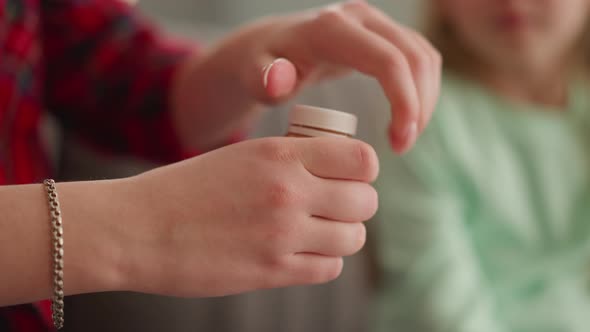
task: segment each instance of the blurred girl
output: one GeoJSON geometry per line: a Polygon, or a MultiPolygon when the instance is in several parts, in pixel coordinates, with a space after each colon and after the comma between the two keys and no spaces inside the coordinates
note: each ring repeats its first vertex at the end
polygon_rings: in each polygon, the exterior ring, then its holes
{"type": "Polygon", "coordinates": [[[432,11],[430,37],[442,53],[446,68],[438,111],[415,149],[402,159],[381,148],[380,207],[380,262],[383,270],[376,325],[378,331],[452,331],[499,332],[588,331],[590,324],[590,103],[588,84],[589,43],[587,29],[590,0],[435,0],[430,3],[432,11]]]}

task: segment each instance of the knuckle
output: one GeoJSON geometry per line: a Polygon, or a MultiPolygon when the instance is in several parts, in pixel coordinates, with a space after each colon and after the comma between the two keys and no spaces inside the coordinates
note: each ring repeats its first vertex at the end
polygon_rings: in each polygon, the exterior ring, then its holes
{"type": "Polygon", "coordinates": [[[382,57],[376,61],[381,63],[380,67],[384,69],[380,74],[386,77],[389,79],[400,76],[406,79],[411,79],[414,72],[414,65],[410,63],[408,57],[400,51],[396,52],[391,52],[382,56],[382,57]]]}
{"type": "Polygon", "coordinates": [[[426,39],[425,42],[428,46],[428,57],[431,65],[432,65],[437,68],[442,66],[443,60],[442,53],[441,55],[440,51],[433,46],[426,39]]]}
{"type": "Polygon", "coordinates": [[[404,56],[401,51],[396,51],[392,52],[385,53],[380,59],[376,59],[381,63],[382,68],[387,68],[395,73],[403,72],[405,70],[409,67],[408,60],[404,56]]]}
{"type": "Polygon", "coordinates": [[[443,57],[440,51],[437,49],[433,47],[432,50],[432,55],[435,62],[435,66],[436,64],[438,67],[442,65],[443,61],[443,57]]]}
{"type": "Polygon", "coordinates": [[[334,280],[339,277],[342,272],[343,266],[343,262],[342,258],[335,258],[332,262],[318,266],[307,269],[304,273],[304,279],[306,283],[311,284],[320,284],[329,282],[334,280]]]}
{"type": "Polygon", "coordinates": [[[359,141],[355,145],[354,149],[355,151],[354,155],[356,160],[356,162],[359,166],[360,171],[364,180],[371,182],[375,180],[378,174],[379,164],[377,155],[373,147],[366,143],[359,141]]]}
{"type": "Polygon", "coordinates": [[[367,185],[366,193],[363,196],[364,200],[363,205],[364,203],[362,217],[363,221],[371,219],[376,213],[378,209],[378,195],[377,191],[373,186],[367,185]]]}
{"type": "Polygon", "coordinates": [[[333,33],[335,28],[346,23],[348,19],[345,15],[346,15],[341,9],[336,6],[329,6],[319,10],[316,15],[307,21],[304,25],[304,29],[311,47],[315,49],[322,50],[326,48],[326,40],[330,38],[333,33]]]}
{"type": "Polygon", "coordinates": [[[265,269],[269,272],[268,275],[276,275],[281,274],[286,271],[290,268],[290,264],[287,256],[278,254],[274,254],[268,256],[265,260],[264,265],[265,269]]]}
{"type": "Polygon", "coordinates": [[[418,73],[422,73],[428,69],[429,65],[429,60],[425,53],[426,52],[421,52],[417,50],[412,50],[406,54],[407,61],[410,65],[411,66],[413,71],[418,73]]]}
{"type": "Polygon", "coordinates": [[[296,160],[296,156],[292,148],[282,140],[272,139],[262,140],[259,144],[259,149],[260,153],[265,160],[287,163],[296,160]]]}
{"type": "Polygon", "coordinates": [[[276,209],[291,207],[295,206],[302,201],[303,195],[296,189],[294,184],[286,180],[278,179],[270,182],[266,191],[268,195],[267,201],[271,208],[276,209]]]}
{"type": "Polygon", "coordinates": [[[373,8],[370,4],[364,1],[349,1],[344,3],[343,2],[342,6],[345,10],[349,10],[356,11],[356,10],[361,11],[366,11],[372,8],[373,8]]]}
{"type": "Polygon", "coordinates": [[[298,231],[296,226],[297,222],[296,218],[291,218],[285,217],[273,221],[269,226],[266,232],[265,243],[270,255],[273,255],[277,253],[288,253],[293,248],[298,236],[298,231]]]}
{"type": "Polygon", "coordinates": [[[442,64],[442,56],[438,49],[434,47],[430,41],[422,35],[416,32],[415,33],[416,38],[420,43],[424,45],[426,53],[430,62],[435,65],[439,65],[442,64]]]}
{"type": "Polygon", "coordinates": [[[348,22],[349,18],[347,17],[346,13],[341,10],[335,6],[330,6],[320,10],[314,21],[314,23],[322,27],[328,27],[348,22]]]}
{"type": "Polygon", "coordinates": [[[377,190],[373,187],[371,185],[370,189],[370,193],[368,196],[370,209],[369,207],[368,216],[367,220],[368,219],[370,219],[374,217],[378,210],[379,204],[379,196],[377,190]]]}
{"type": "Polygon", "coordinates": [[[355,245],[353,254],[361,250],[365,244],[366,243],[367,233],[366,228],[364,224],[359,224],[358,228],[355,233],[355,238],[354,243],[355,245]]]}

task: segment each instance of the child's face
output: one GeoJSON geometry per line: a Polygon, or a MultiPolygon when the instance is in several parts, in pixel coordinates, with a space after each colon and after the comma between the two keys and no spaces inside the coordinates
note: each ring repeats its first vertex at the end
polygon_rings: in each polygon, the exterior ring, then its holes
{"type": "Polygon", "coordinates": [[[462,43],[488,64],[501,69],[510,69],[524,66],[541,68],[546,65],[553,65],[572,49],[573,45],[578,41],[586,25],[590,8],[590,0],[435,0],[455,30],[462,43]]]}

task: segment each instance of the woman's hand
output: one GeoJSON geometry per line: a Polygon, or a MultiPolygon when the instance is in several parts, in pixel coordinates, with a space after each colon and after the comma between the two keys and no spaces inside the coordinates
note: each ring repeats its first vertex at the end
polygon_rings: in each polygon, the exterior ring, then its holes
{"type": "MultiPolygon", "coordinates": [[[[374,150],[368,145],[356,140],[340,138],[269,138],[232,145],[201,156],[126,179],[117,180],[59,183],[58,188],[64,228],[64,287],[67,295],[107,291],[135,291],[192,297],[225,295],[264,288],[320,283],[337,278],[342,268],[342,257],[357,252],[365,243],[365,229],[362,222],[372,217],[377,208],[377,194],[370,184],[378,174],[378,162],[374,150]]],[[[47,195],[40,184],[16,186],[0,186],[0,269],[0,306],[24,303],[49,297],[52,292],[50,239],[50,227],[47,206],[47,195]]]]}
{"type": "Polygon", "coordinates": [[[293,96],[305,85],[324,79],[334,78],[350,70],[357,70],[378,80],[391,104],[393,120],[390,130],[390,139],[395,151],[403,152],[411,146],[429,121],[438,97],[441,71],[441,56],[424,38],[417,33],[393,21],[385,14],[363,1],[351,1],[312,11],[293,15],[269,17],[239,30],[207,53],[187,63],[179,78],[174,100],[178,111],[177,124],[182,137],[188,141],[213,142],[232,130],[247,117],[253,114],[246,109],[254,109],[256,105],[277,103],[293,96]]]}
{"type": "Polygon", "coordinates": [[[186,161],[150,171],[129,180],[131,210],[120,228],[127,238],[123,243],[125,253],[126,289],[137,291],[180,296],[217,296],[264,288],[327,282],[337,277],[342,269],[342,257],[359,251],[365,242],[365,226],[361,223],[372,217],[377,208],[377,194],[370,184],[378,174],[378,162],[375,152],[369,145],[352,139],[332,138],[269,138],[235,144],[186,161]]]}

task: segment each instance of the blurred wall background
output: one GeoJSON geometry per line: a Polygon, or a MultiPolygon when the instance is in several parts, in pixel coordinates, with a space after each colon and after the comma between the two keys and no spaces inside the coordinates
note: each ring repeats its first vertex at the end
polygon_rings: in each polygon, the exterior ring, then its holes
{"type": "MultiPolygon", "coordinates": [[[[366,250],[360,254],[346,259],[343,275],[337,281],[327,285],[264,291],[224,298],[208,299],[178,299],[129,293],[81,295],[68,298],[66,312],[67,318],[66,331],[149,331],[274,332],[366,332],[370,311],[371,285],[370,267],[366,250]]],[[[329,3],[324,0],[140,0],[139,9],[170,31],[208,43],[215,41],[227,31],[244,22],[260,16],[315,7],[329,3]]],[[[359,137],[370,142],[375,134],[383,132],[374,110],[382,110],[387,113],[387,103],[374,81],[354,75],[342,81],[329,83],[308,89],[296,102],[334,108],[355,113],[360,117],[359,137]]],[[[115,160],[101,158],[78,144],[64,133],[61,159],[62,179],[83,179],[127,176],[154,166],[135,160],[125,159],[115,160]]],[[[407,0],[370,0],[399,21],[415,26],[418,21],[421,1],[407,0]]],[[[286,126],[286,113],[291,104],[286,104],[268,112],[253,136],[282,135],[286,126]]]]}
{"type": "MultiPolygon", "coordinates": [[[[205,22],[220,25],[228,25],[232,26],[262,16],[274,13],[281,13],[321,6],[334,2],[327,0],[171,0],[167,1],[155,0],[139,0],[139,5],[146,13],[158,18],[166,18],[178,21],[195,22],[205,22]]],[[[420,6],[423,0],[367,0],[371,3],[381,8],[401,22],[412,25],[416,25],[420,6]]]]}

